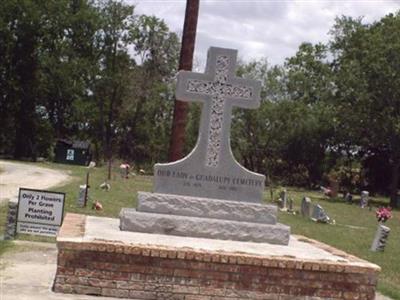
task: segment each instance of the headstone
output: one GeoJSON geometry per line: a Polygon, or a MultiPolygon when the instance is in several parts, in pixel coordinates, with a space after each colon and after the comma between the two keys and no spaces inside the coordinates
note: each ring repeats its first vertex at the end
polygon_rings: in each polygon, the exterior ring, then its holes
{"type": "Polygon", "coordinates": [[[287,209],[288,202],[287,191],[288,190],[284,189],[280,192],[279,204],[281,209],[287,209]]]}
{"type": "Polygon", "coordinates": [[[312,209],[312,204],[310,198],[306,197],[305,196],[302,200],[301,207],[301,212],[302,216],[309,218],[311,217],[312,209]]]}
{"type": "Polygon", "coordinates": [[[260,203],[264,189],[265,176],[249,171],[239,164],[233,156],[230,143],[230,137],[232,110],[235,107],[248,108],[257,108],[260,103],[260,91],[261,85],[259,81],[239,78],[235,76],[237,54],[236,50],[211,47],[208,54],[205,74],[186,71],[179,71],[176,93],[176,99],[183,101],[203,103],[198,139],[195,148],[187,157],[175,162],[163,164],[156,164],[154,176],[155,180],[154,190],[158,193],[173,194],[234,200],[260,203]]]}
{"type": "Polygon", "coordinates": [[[327,223],[331,220],[325,212],[323,208],[318,204],[313,206],[312,219],[315,221],[323,223],[327,223]]]}
{"type": "Polygon", "coordinates": [[[371,247],[371,251],[384,251],[390,231],[390,228],[381,224],[379,224],[375,236],[374,240],[371,247]]]}
{"type": "Polygon", "coordinates": [[[361,208],[364,208],[368,206],[369,198],[369,192],[367,191],[362,191],[361,193],[361,197],[360,204],[361,208]]]}
{"type": "Polygon", "coordinates": [[[264,188],[265,176],[247,170],[234,159],[230,144],[231,113],[233,107],[254,108],[259,107],[260,95],[260,82],[235,77],[236,50],[211,47],[209,51],[205,74],[183,71],[179,72],[176,93],[176,99],[184,101],[201,101],[203,105],[197,144],[188,156],[176,162],[155,165],[154,178],[154,193],[139,192],[137,209],[123,208],[120,214],[120,226],[121,230],[184,236],[259,242],[287,245],[290,237],[290,228],[276,222],[277,207],[261,204],[264,188]]]}
{"type": "Polygon", "coordinates": [[[344,200],[345,198],[345,200],[348,204],[352,204],[353,202],[353,198],[350,192],[347,192],[345,195],[344,200]]]}
{"type": "Polygon", "coordinates": [[[85,193],[87,193],[86,189],[86,185],[80,185],[79,188],[79,192],[77,200],[77,206],[80,207],[84,207],[85,203],[85,198],[87,194],[85,193]]]}
{"type": "Polygon", "coordinates": [[[288,207],[288,211],[291,212],[293,212],[293,206],[294,202],[293,199],[290,198],[288,202],[289,203],[288,207]]]}

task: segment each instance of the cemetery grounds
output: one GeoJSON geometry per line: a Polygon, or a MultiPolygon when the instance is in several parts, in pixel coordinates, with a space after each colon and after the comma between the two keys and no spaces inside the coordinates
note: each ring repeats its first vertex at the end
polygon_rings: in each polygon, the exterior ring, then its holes
{"type": "MultiPolygon", "coordinates": [[[[296,213],[279,212],[279,222],[291,226],[292,234],[300,234],[315,239],[381,266],[382,271],[379,277],[378,291],[392,298],[400,300],[400,211],[396,210],[392,212],[393,217],[385,224],[391,228],[389,239],[384,252],[373,252],[369,250],[377,228],[377,222],[375,216],[375,211],[378,206],[388,204],[388,199],[381,197],[371,197],[372,210],[362,209],[357,205],[359,197],[354,197],[354,204],[348,204],[341,198],[329,199],[320,192],[288,187],[288,197],[294,199],[294,209],[296,213]],[[299,212],[301,201],[304,196],[310,197],[313,204],[320,204],[325,210],[331,219],[335,220],[335,225],[316,223],[301,216],[299,212]]],[[[65,212],[71,212],[83,214],[117,218],[122,207],[136,207],[136,197],[138,191],[152,191],[152,176],[131,175],[127,180],[120,175],[119,164],[115,163],[110,183],[111,187],[110,191],[104,191],[98,186],[106,180],[106,167],[91,169],[79,166],[73,166],[49,163],[37,163],[38,166],[68,171],[73,178],[65,185],[50,189],[54,191],[66,193],[65,212]],[[90,178],[89,183],[90,187],[88,205],[84,208],[77,207],[77,201],[79,185],[85,184],[86,172],[90,170],[90,178]],[[103,207],[103,211],[97,211],[91,208],[94,201],[99,201],[103,207]]],[[[7,211],[7,206],[4,202],[0,207],[0,234],[4,233],[4,228],[7,211]]],[[[55,242],[54,238],[23,235],[18,235],[17,239],[38,241],[55,242]]],[[[272,201],[270,190],[266,190],[264,194],[264,202],[269,203],[275,203],[279,193],[279,187],[273,190],[274,199],[272,201]]],[[[12,242],[6,241],[0,241],[0,255],[6,251],[15,250],[16,246],[12,242]]]]}

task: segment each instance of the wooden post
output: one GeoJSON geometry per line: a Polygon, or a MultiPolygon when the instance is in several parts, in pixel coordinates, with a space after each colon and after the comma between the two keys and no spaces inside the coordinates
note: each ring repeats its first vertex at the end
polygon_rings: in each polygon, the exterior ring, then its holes
{"type": "MultiPolygon", "coordinates": [[[[193,56],[194,51],[198,17],[199,5],[199,0],[187,0],[184,25],[180,55],[179,70],[192,70],[193,56]]],[[[169,161],[175,161],[183,157],[183,149],[185,142],[185,128],[187,120],[188,107],[188,103],[180,101],[177,98],[175,102],[169,152],[169,161]]]]}
{"type": "Polygon", "coordinates": [[[86,177],[86,186],[85,190],[84,203],[84,207],[88,206],[87,205],[88,196],[89,180],[89,172],[87,172],[86,177]]]}

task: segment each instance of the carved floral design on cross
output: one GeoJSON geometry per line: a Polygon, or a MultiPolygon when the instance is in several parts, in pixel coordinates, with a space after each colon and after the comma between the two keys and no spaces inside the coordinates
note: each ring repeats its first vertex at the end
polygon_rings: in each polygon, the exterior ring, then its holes
{"type": "MultiPolygon", "coordinates": [[[[254,80],[247,80],[235,77],[235,73],[237,51],[235,50],[211,47],[208,54],[206,71],[204,74],[185,71],[181,71],[178,78],[177,99],[185,101],[200,101],[209,106],[209,120],[208,124],[200,124],[200,131],[207,131],[207,135],[205,159],[205,165],[208,167],[218,167],[221,156],[221,147],[224,142],[229,142],[229,132],[224,132],[224,122],[230,122],[231,116],[231,109],[226,105],[247,108],[257,108],[259,104],[260,83],[254,80]],[[229,121],[224,119],[229,117],[229,121]]],[[[225,128],[225,130],[230,130],[230,128],[225,128]]]]}

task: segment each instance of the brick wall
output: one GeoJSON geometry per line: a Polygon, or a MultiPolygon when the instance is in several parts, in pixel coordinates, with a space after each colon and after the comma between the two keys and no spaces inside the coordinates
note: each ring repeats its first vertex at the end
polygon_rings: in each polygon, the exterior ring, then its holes
{"type": "MultiPolygon", "coordinates": [[[[302,261],[287,257],[264,257],[231,253],[208,252],[190,249],[166,249],[155,247],[125,245],[117,242],[113,243],[104,241],[88,242],[65,241],[58,241],[59,252],[57,272],[54,284],[54,291],[58,292],[97,295],[137,299],[181,299],[190,300],[289,299],[374,299],[378,270],[366,267],[359,264],[302,261]]],[[[61,233],[65,235],[77,236],[83,227],[75,224],[63,229],[61,233]]]]}

